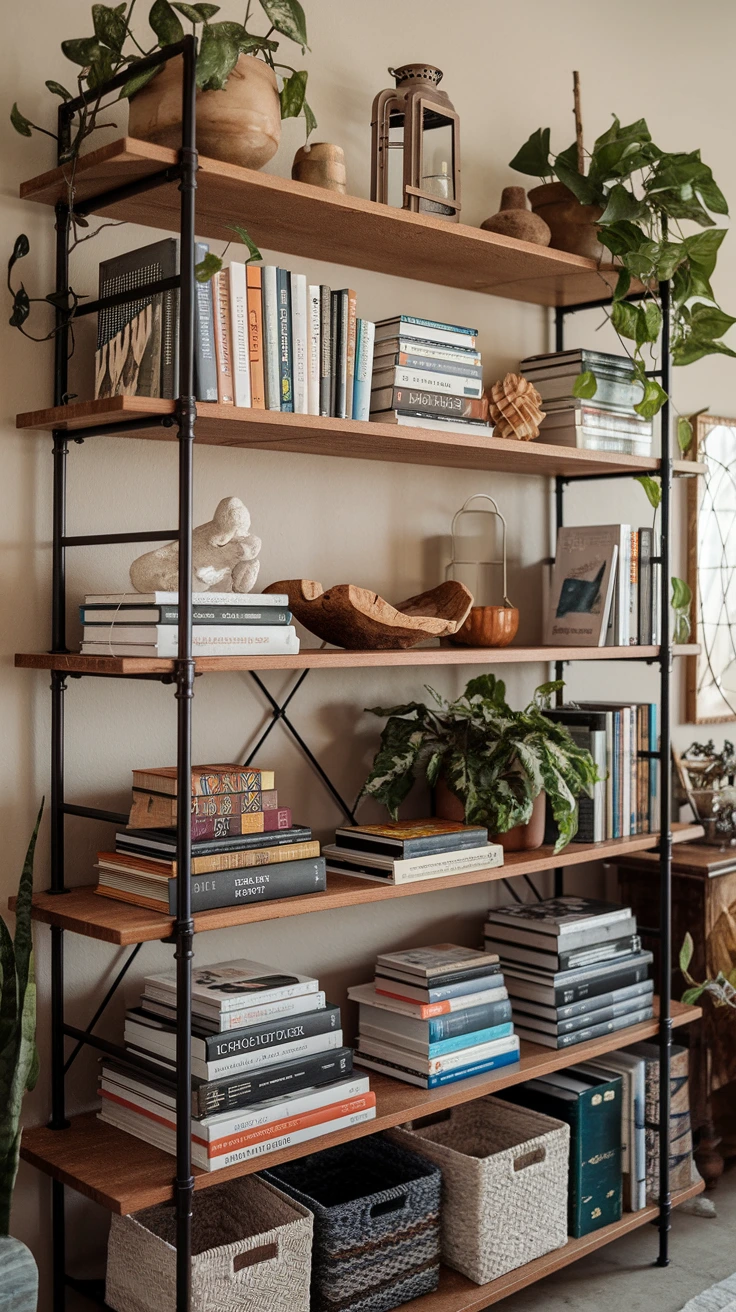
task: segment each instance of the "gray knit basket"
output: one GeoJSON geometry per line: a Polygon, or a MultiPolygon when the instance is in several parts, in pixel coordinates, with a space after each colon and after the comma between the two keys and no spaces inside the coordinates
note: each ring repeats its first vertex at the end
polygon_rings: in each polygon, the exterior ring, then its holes
{"type": "MultiPolygon", "coordinates": [[[[255,1174],[194,1193],[193,1202],[192,1312],[305,1312],[309,1312],[309,1300],[313,1219],[310,1211],[255,1174]]],[[[106,1303],[117,1312],[176,1312],[175,1208],[167,1203],[127,1216],[113,1216],[108,1244],[106,1303]]]]}
{"type": "Polygon", "coordinates": [[[426,1159],[395,1145],[379,1135],[309,1155],[266,1172],[267,1178],[313,1212],[315,1220],[312,1265],[312,1312],[383,1312],[437,1288],[439,1277],[440,1243],[439,1215],[441,1178],[439,1170],[426,1159]]]}
{"type": "Polygon", "coordinates": [[[491,1096],[454,1107],[446,1118],[427,1124],[387,1131],[387,1138],[435,1163],[442,1171],[442,1260],[478,1284],[484,1284],[566,1244],[569,1125],[491,1096]]]}

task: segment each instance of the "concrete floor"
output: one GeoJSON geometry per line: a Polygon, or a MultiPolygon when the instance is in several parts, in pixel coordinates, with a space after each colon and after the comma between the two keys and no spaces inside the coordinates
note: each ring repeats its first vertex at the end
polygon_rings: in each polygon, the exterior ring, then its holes
{"type": "Polygon", "coordinates": [[[499,1304],[504,1312],[595,1312],[679,1312],[689,1299],[736,1271],[736,1167],[732,1167],[721,1179],[711,1196],[719,1213],[715,1219],[706,1219],[674,1212],[670,1240],[670,1266],[662,1269],[653,1266],[657,1248],[657,1237],[653,1227],[645,1226],[499,1304]]]}

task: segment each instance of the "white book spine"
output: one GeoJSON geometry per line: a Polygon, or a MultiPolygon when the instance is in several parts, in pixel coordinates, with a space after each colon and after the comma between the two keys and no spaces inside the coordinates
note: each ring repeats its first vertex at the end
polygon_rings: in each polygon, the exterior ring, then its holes
{"type": "Polygon", "coordinates": [[[192,1163],[206,1170],[216,1170],[272,1152],[280,1151],[289,1147],[325,1136],[375,1119],[377,1109],[373,1106],[328,1122],[306,1127],[250,1147],[216,1157],[207,1159],[202,1150],[192,1150],[192,1163]]]}
{"type": "MultiPolygon", "coordinates": [[[[258,1010],[267,1005],[278,1003],[287,999],[301,998],[319,992],[318,979],[307,977],[296,983],[284,985],[258,993],[258,1010]]],[[[220,1014],[243,1010],[243,998],[251,999],[253,995],[246,990],[241,996],[235,994],[213,997],[212,992],[203,992],[195,982],[192,988],[192,1004],[195,1011],[199,1002],[203,1003],[211,1010],[218,1002],[220,1014]]],[[[176,1006],[176,990],[170,977],[150,976],[145,979],[145,992],[149,996],[176,1006]]],[[[270,967],[265,965],[260,973],[267,974],[270,967]]]]}
{"type": "Polygon", "coordinates": [[[422,371],[397,365],[392,369],[376,370],[373,379],[373,386],[378,388],[386,386],[396,387],[401,386],[421,388],[437,392],[443,392],[451,395],[466,396],[476,398],[481,396],[483,388],[481,380],[464,376],[422,371]]]}
{"type": "MultiPolygon", "coordinates": [[[[294,628],[290,626],[271,627],[249,626],[247,630],[239,626],[227,626],[222,636],[215,638],[200,637],[193,631],[192,649],[195,656],[249,654],[288,655],[299,654],[299,639],[294,628]],[[242,636],[235,636],[233,631],[237,627],[242,636]]],[[[117,638],[113,641],[96,642],[84,641],[81,649],[83,654],[98,655],[157,657],[163,659],[171,659],[177,656],[177,637],[168,636],[155,643],[122,642],[117,638]]],[[[174,631],[177,626],[171,625],[167,628],[174,631]]]]}
{"type": "Polygon", "coordinates": [[[354,1001],[425,1022],[434,1017],[474,1007],[507,1000],[508,994],[506,987],[490,989],[441,1001],[437,1003],[423,1004],[377,993],[373,984],[350,987],[347,996],[354,1001]]]}
{"type": "Polygon", "coordinates": [[[323,848],[323,853],[327,858],[328,867],[347,874],[352,873],[361,878],[381,878],[384,882],[397,884],[493,868],[503,865],[503,848],[498,844],[490,844],[481,848],[452,853],[410,858],[393,861],[393,873],[389,867],[385,876],[379,870],[372,877],[366,861],[366,871],[350,870],[345,866],[336,864],[346,856],[347,850],[328,843],[323,848]]]}
{"type": "Polygon", "coordinates": [[[307,350],[307,413],[319,416],[320,362],[321,341],[320,336],[320,285],[309,285],[307,295],[308,327],[307,350]]]}
{"type": "Polygon", "coordinates": [[[291,293],[292,355],[292,368],[294,403],[294,413],[305,414],[309,412],[308,407],[307,353],[308,347],[307,300],[307,292],[306,275],[290,273],[291,293]]]}
{"type": "Polygon", "coordinates": [[[281,410],[281,389],[279,367],[279,351],[278,301],[277,292],[276,267],[266,265],[262,266],[263,343],[266,405],[269,410],[281,410]]]}
{"type": "Polygon", "coordinates": [[[518,1050],[519,1041],[515,1033],[505,1038],[473,1046],[472,1049],[463,1049],[437,1057],[426,1058],[400,1047],[372,1039],[361,1032],[358,1043],[361,1053],[404,1066],[421,1074],[430,1076],[462,1068],[471,1063],[481,1063],[495,1056],[518,1050]]]}
{"type": "Polygon", "coordinates": [[[251,392],[249,358],[248,325],[246,278],[246,268],[244,263],[235,262],[230,264],[230,302],[234,404],[239,407],[251,407],[251,392]]]}
{"type": "MultiPolygon", "coordinates": [[[[204,591],[192,594],[192,605],[219,606],[261,606],[288,607],[288,594],[259,594],[249,593],[204,591]]],[[[150,593],[92,594],[85,596],[85,606],[145,606],[174,605],[178,604],[178,592],[161,592],[150,593]]]]}
{"type": "Polygon", "coordinates": [[[353,418],[366,421],[370,418],[370,398],[375,342],[375,324],[361,318],[358,322],[354,387],[353,394],[353,418]]]}

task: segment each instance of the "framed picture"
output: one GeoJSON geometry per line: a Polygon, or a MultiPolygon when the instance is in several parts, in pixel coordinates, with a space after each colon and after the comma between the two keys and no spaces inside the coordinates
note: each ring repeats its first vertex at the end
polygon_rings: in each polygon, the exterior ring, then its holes
{"type": "Polygon", "coordinates": [[[688,722],[698,724],[736,720],[736,420],[702,414],[695,419],[693,456],[705,465],[705,474],[688,480],[688,581],[693,593],[692,638],[701,645],[699,655],[687,657],[686,689],[688,722]]]}

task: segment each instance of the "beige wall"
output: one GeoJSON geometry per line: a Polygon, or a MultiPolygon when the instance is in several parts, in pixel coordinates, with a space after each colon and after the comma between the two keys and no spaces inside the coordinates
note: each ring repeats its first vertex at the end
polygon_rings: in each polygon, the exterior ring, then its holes
{"type": "MultiPolygon", "coordinates": [[[[387,80],[387,65],[424,57],[439,64],[462,123],[464,220],[474,225],[496,210],[501,187],[516,180],[505,163],[535,126],[550,123],[558,150],[572,138],[571,69],[581,70],[585,121],[590,139],[606,128],[613,109],[626,121],[645,114],[656,139],[668,149],[702,148],[727,196],[736,196],[732,93],[736,11],[726,0],[623,0],[611,11],[572,0],[530,0],[514,6],[489,0],[371,0],[308,0],[310,96],[319,124],[317,139],[340,142],[346,152],[350,191],[368,195],[370,101],[387,80]]],[[[364,584],[396,601],[440,579],[451,515],[469,494],[483,490],[496,496],[509,524],[510,596],[522,609],[522,638],[534,641],[539,632],[540,560],[548,552],[549,488],[543,480],[209,448],[196,452],[195,512],[203,520],[223,494],[244,497],[263,542],[261,581],[296,575],[364,584]]],[[[50,441],[45,436],[15,434],[13,414],[52,402],[51,352],[5,328],[0,363],[2,376],[3,471],[0,493],[4,569],[0,594],[2,657],[0,676],[0,807],[4,853],[1,899],[13,890],[39,797],[48,790],[49,701],[46,675],[13,671],[12,653],[49,646],[50,441]]],[[[199,960],[244,955],[319,974],[332,998],[343,1001],[345,984],[367,978],[377,949],[440,938],[476,943],[489,893],[481,888],[345,912],[204,936],[196,944],[199,960]]],[[[131,767],[174,759],[173,692],[153,684],[71,680],[68,693],[68,798],[105,807],[125,807],[131,767]]],[[[309,280],[356,287],[360,314],[369,318],[404,312],[478,325],[489,383],[524,356],[551,347],[549,314],[539,308],[269,253],[267,259],[307,272],[309,280]]],[[[70,532],[162,527],[175,521],[175,446],[96,437],[70,453],[70,532]]],[[[376,743],[377,724],[361,708],[422,695],[422,671],[313,673],[293,707],[294,718],[348,797],[356,794],[376,743]]],[[[4,14],[1,60],[6,110],[16,97],[27,116],[52,125],[43,79],[71,76],[58,42],[90,29],[86,0],[27,0],[4,14]]],[[[3,111],[2,231],[5,252],[19,231],[28,232],[33,252],[21,271],[30,291],[42,295],[52,287],[53,236],[50,213],[16,200],[19,180],[52,166],[52,144],[43,136],[24,141],[10,129],[3,111]]],[[[195,702],[195,756],[228,760],[246,751],[265,722],[265,707],[246,674],[198,680],[195,702]]],[[[281,798],[325,837],[339,815],[292,740],[276,729],[261,762],[276,767],[281,798]]],[[[84,1023],[119,963],[116,952],[92,940],[67,937],[68,1017],[84,1023]]],[[[132,548],[70,551],[68,594],[72,641],[76,640],[75,608],[84,592],[125,588],[132,548]]],[[[42,1264],[48,1308],[49,1185],[22,1166],[13,1224],[42,1264]]],[[[695,365],[677,376],[677,402],[685,413],[709,404],[712,413],[733,414],[731,362],[719,359],[695,365]]],[[[649,522],[641,488],[591,484],[569,494],[569,518],[649,522]]],[[[655,673],[646,667],[571,668],[569,692],[605,695],[656,696],[655,673]]],[[[48,934],[40,927],[37,934],[42,1078],[24,1113],[29,1124],[48,1116],[48,934]]],[[[72,275],[76,290],[95,293],[97,261],[112,250],[153,241],[155,232],[129,227],[82,247],[72,275]]],[[[78,1270],[102,1251],[103,1215],[70,1194],[70,1249],[78,1270]]],[[[68,824],[69,882],[89,882],[96,848],[111,837],[109,828],[74,822],[68,824]]],[[[101,1029],[115,1038],[142,976],[169,963],[167,949],[149,943],[101,1029]]],[[[71,1111],[94,1103],[95,1061],[85,1053],[68,1085],[71,1111]]],[[[736,242],[724,246],[717,286],[727,309],[735,303],[736,242]]],[[[524,701],[548,670],[542,666],[508,670],[511,700],[524,701]]],[[[84,325],[73,373],[75,391],[90,396],[90,324],[84,325]]],[[[567,344],[612,345],[593,313],[571,327],[567,344]]],[[[302,124],[289,123],[271,170],[288,177],[302,124]]],[[[462,688],[462,672],[447,671],[431,681],[450,694],[462,688]]],[[[45,825],[37,868],[38,888],[48,881],[48,839],[45,825]]],[[[682,574],[681,498],[678,490],[675,563],[682,574]]],[[[268,684],[278,696],[290,685],[287,676],[272,675],[268,684]]],[[[241,6],[225,3],[222,16],[239,16],[241,6]]]]}

